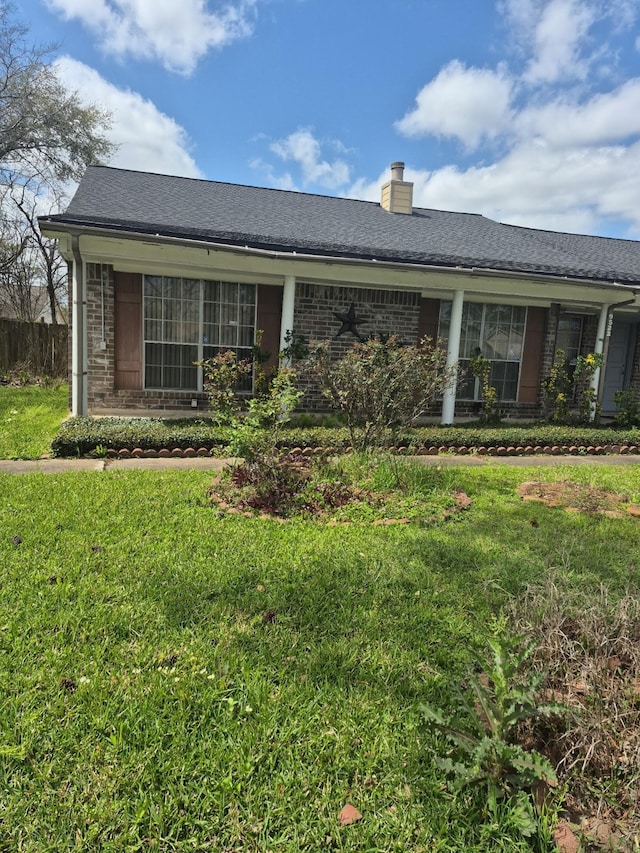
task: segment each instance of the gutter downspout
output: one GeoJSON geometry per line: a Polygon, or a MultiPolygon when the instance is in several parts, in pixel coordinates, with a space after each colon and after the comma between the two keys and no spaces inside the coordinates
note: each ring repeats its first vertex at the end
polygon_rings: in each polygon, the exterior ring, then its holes
{"type": "Polygon", "coordinates": [[[87,416],[88,411],[87,374],[86,306],[86,279],[83,259],[80,254],[79,235],[73,235],[72,240],[73,264],[72,287],[72,391],[71,398],[72,406],[72,416],[77,417],[87,416]]]}

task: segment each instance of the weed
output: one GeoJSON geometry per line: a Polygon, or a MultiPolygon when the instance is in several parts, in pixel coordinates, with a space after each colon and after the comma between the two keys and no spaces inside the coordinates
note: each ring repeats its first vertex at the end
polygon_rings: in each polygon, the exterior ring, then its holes
{"type": "Polygon", "coordinates": [[[523,732],[529,743],[544,751],[556,764],[560,780],[568,789],[567,801],[576,815],[599,813],[616,820],[626,820],[630,830],[640,831],[640,824],[628,817],[640,813],[640,703],[638,699],[640,668],[640,596],[630,591],[616,597],[604,584],[595,590],[578,586],[568,577],[553,572],[541,583],[529,585],[521,595],[509,602],[508,613],[513,629],[526,632],[536,643],[535,654],[526,663],[531,672],[542,678],[538,692],[539,701],[552,697],[566,704],[567,714],[552,727],[533,725],[523,732]]]}
{"type": "Polygon", "coordinates": [[[534,652],[535,644],[508,636],[503,623],[499,622],[487,642],[492,657],[487,661],[477,660],[484,672],[468,674],[467,691],[459,691],[460,705],[464,712],[463,716],[451,718],[441,710],[425,703],[421,709],[428,727],[444,735],[454,746],[445,757],[437,758],[437,763],[452,779],[454,788],[481,787],[486,791],[488,814],[493,819],[497,818],[500,802],[507,801],[511,816],[524,836],[530,836],[537,832],[537,821],[531,797],[524,796],[536,783],[556,784],[555,772],[549,760],[536,751],[524,749],[516,740],[518,726],[525,720],[561,714],[563,710],[559,704],[540,704],[538,689],[542,676],[531,672],[524,673],[524,665],[534,652]]]}

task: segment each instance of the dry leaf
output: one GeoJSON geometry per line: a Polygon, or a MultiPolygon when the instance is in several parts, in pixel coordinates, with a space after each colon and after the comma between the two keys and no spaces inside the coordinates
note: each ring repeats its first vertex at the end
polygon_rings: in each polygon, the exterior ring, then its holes
{"type": "Polygon", "coordinates": [[[558,848],[559,853],[578,853],[580,846],[579,840],[566,822],[562,821],[558,825],[554,831],[553,836],[558,848]]]}
{"type": "Polygon", "coordinates": [[[467,494],[463,491],[455,491],[454,497],[457,508],[462,510],[467,509],[472,505],[472,501],[467,494]]]}
{"type": "Polygon", "coordinates": [[[343,808],[340,814],[339,818],[341,826],[346,826],[356,822],[362,819],[362,815],[355,807],[348,803],[343,808]]]}

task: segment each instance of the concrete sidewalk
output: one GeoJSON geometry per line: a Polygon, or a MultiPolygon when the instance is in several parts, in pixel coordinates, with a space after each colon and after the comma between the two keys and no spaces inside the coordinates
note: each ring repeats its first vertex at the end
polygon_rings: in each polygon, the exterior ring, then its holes
{"type": "MultiPolygon", "coordinates": [[[[215,471],[220,470],[234,460],[211,457],[182,458],[72,459],[0,460],[0,474],[27,474],[36,473],[49,474],[69,472],[92,472],[146,470],[204,470],[215,471]]],[[[407,456],[403,458],[428,467],[439,466],[445,467],[456,466],[478,467],[499,466],[517,467],[600,466],[627,466],[640,465],[640,455],[600,455],[586,456],[558,455],[498,456],[450,455],[444,454],[436,456],[407,456]]]]}
{"type": "Polygon", "coordinates": [[[49,474],[69,472],[96,472],[130,470],[221,470],[230,460],[211,457],[194,457],[186,458],[94,459],[87,458],[77,459],[62,458],[58,459],[19,460],[12,461],[6,460],[0,460],[0,474],[23,474],[38,473],[49,474]]]}

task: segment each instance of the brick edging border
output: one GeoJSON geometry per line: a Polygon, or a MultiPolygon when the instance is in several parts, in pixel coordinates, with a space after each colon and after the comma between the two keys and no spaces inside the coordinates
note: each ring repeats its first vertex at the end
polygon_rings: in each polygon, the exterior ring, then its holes
{"type": "MultiPolygon", "coordinates": [[[[469,446],[465,445],[452,447],[431,445],[415,449],[404,446],[388,448],[389,452],[399,455],[424,456],[451,455],[503,456],[566,455],[576,456],[595,455],[640,455],[640,445],[607,444],[594,446],[558,445],[496,446],[469,446]]],[[[214,455],[210,448],[202,447],[196,449],[192,447],[165,449],[160,450],[137,448],[130,450],[124,448],[120,450],[109,449],[105,457],[111,459],[142,458],[181,458],[208,457],[214,455]]],[[[284,447],[280,451],[310,456],[345,453],[351,452],[353,448],[326,447],[316,448],[284,447]]]]}

